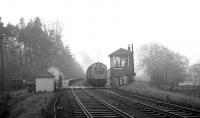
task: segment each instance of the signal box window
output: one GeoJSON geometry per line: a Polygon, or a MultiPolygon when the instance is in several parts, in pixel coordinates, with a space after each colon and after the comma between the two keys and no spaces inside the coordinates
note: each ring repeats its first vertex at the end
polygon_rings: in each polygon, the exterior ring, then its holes
{"type": "Polygon", "coordinates": [[[96,74],[103,74],[103,71],[95,71],[96,74]]]}
{"type": "Polygon", "coordinates": [[[129,65],[129,63],[128,56],[119,56],[117,57],[113,57],[112,60],[112,66],[115,67],[128,67],[129,65]]]}

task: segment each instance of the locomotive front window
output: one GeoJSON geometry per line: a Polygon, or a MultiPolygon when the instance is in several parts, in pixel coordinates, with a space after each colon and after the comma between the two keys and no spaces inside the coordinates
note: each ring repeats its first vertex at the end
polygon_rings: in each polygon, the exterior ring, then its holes
{"type": "Polygon", "coordinates": [[[96,74],[103,74],[103,71],[95,71],[96,74]]]}

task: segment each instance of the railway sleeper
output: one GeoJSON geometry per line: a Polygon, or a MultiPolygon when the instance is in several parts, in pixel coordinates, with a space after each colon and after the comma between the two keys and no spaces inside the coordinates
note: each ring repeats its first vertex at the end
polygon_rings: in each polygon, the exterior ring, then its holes
{"type": "MultiPolygon", "coordinates": [[[[84,115],[75,115],[72,117],[77,118],[88,118],[84,115]]],[[[66,116],[66,118],[67,118],[67,117],[66,116]]]]}
{"type": "Polygon", "coordinates": [[[108,118],[106,117],[116,118],[123,117],[121,116],[117,113],[115,113],[116,111],[114,112],[113,110],[109,110],[108,108],[104,106],[107,103],[104,103],[104,105],[101,105],[99,103],[103,104],[102,103],[104,101],[99,100],[98,101],[96,97],[91,97],[91,93],[89,97],[84,97],[80,96],[85,94],[81,94],[80,92],[76,92],[78,93],[77,96],[79,100],[82,104],[84,107],[92,117],[99,118],[97,117],[101,118],[104,117],[108,118]],[[91,100],[92,99],[94,100],[91,100]]]}
{"type": "Polygon", "coordinates": [[[113,113],[112,111],[106,112],[108,111],[104,112],[106,111],[88,111],[91,113],[103,113],[112,114],[110,113],[114,114],[113,113]]]}
{"type": "Polygon", "coordinates": [[[100,113],[89,113],[93,116],[105,115],[114,116],[119,116],[117,114],[113,113],[108,113],[102,112],[100,113]]]}
{"type": "Polygon", "coordinates": [[[101,111],[99,110],[106,112],[113,112],[111,110],[107,109],[87,109],[92,112],[92,111],[96,112],[94,111],[101,111]]]}
{"type": "Polygon", "coordinates": [[[196,116],[188,116],[185,118],[200,118],[200,115],[196,116]]]}
{"type": "Polygon", "coordinates": [[[189,115],[189,116],[193,114],[189,113],[182,112],[176,111],[178,112],[172,112],[178,114],[182,115],[186,116],[184,115],[189,115]]]}
{"type": "Polygon", "coordinates": [[[107,116],[114,117],[120,117],[118,115],[110,114],[92,114],[91,113],[92,117],[96,118],[97,117],[109,117],[107,116]]]}
{"type": "Polygon", "coordinates": [[[119,118],[119,116],[112,115],[108,116],[110,115],[96,115],[98,116],[94,116],[94,118],[100,118],[104,117],[107,118],[108,117],[119,118]]]}

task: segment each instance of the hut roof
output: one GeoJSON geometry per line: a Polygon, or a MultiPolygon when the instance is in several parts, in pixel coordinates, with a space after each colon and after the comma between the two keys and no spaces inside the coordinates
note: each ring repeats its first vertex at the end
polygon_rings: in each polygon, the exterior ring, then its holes
{"type": "Polygon", "coordinates": [[[58,67],[54,66],[49,66],[48,70],[53,69],[58,70],[56,71],[60,71],[60,69],[58,67]]]}
{"type": "Polygon", "coordinates": [[[55,76],[47,71],[46,70],[36,76],[35,78],[54,78],[55,76]]]}

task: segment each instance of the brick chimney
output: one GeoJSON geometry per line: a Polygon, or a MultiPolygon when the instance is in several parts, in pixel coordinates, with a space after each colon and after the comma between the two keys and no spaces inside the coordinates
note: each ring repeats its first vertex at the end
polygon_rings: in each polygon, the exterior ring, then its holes
{"type": "Polygon", "coordinates": [[[130,50],[130,45],[128,43],[128,49],[130,52],[131,48],[130,50]]]}

